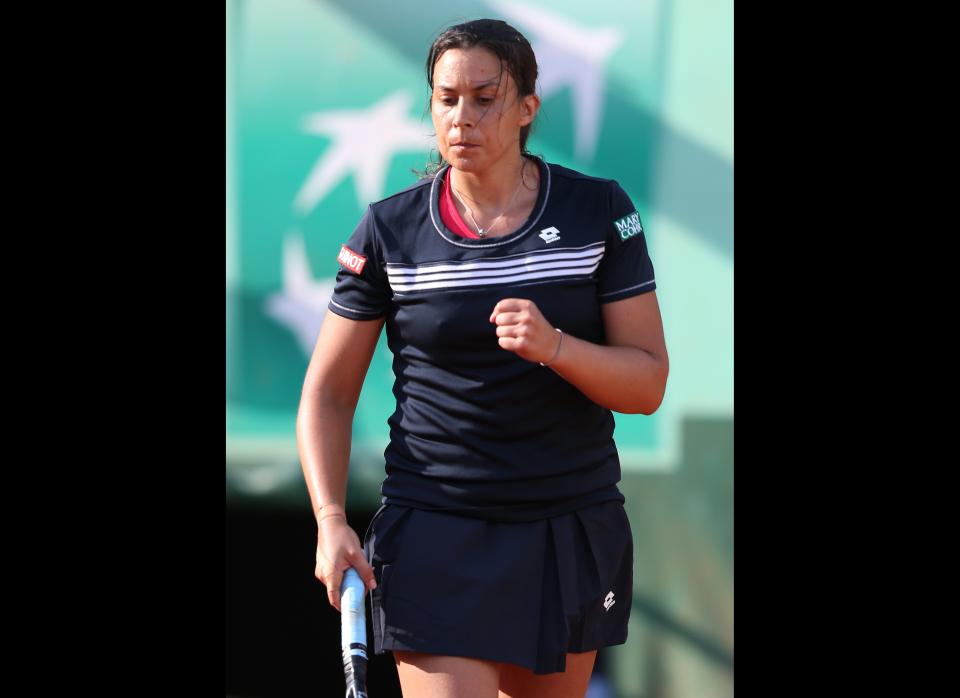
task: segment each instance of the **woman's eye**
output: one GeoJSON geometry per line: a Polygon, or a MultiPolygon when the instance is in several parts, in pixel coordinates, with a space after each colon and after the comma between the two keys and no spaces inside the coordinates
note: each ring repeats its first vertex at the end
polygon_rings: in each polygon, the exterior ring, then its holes
{"type": "Polygon", "coordinates": [[[486,97],[480,97],[478,101],[482,104],[488,104],[492,102],[494,98],[486,97]]]}

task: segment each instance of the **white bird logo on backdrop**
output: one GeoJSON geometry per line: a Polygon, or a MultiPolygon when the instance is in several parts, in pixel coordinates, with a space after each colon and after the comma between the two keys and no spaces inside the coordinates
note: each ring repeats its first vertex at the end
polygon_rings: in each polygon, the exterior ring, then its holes
{"type": "MultiPolygon", "coordinates": [[[[336,186],[352,173],[359,207],[363,210],[369,202],[383,198],[391,159],[398,152],[409,151],[427,153],[435,143],[431,124],[426,125],[408,116],[414,99],[408,92],[398,91],[387,96],[366,110],[330,110],[309,114],[303,121],[303,129],[310,133],[332,137],[333,142],[316,161],[294,199],[294,210],[304,217],[336,186]]],[[[311,271],[302,233],[295,231],[286,237],[283,244],[283,289],[266,299],[265,311],[294,334],[305,355],[311,356],[335,283],[329,275],[316,279],[311,271]]]]}
{"type": "Polygon", "coordinates": [[[344,178],[353,172],[359,207],[363,209],[369,203],[383,197],[391,158],[396,152],[409,151],[427,153],[435,142],[432,130],[432,123],[424,124],[408,116],[414,98],[407,92],[398,90],[367,109],[357,110],[330,110],[311,114],[303,119],[303,129],[310,133],[333,137],[333,142],[317,160],[294,199],[294,209],[301,215],[306,215],[344,178]]]}

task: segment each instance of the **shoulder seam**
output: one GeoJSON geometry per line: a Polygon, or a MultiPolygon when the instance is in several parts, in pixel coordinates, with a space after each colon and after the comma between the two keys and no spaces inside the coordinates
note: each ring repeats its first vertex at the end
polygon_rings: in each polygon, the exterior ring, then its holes
{"type": "Polygon", "coordinates": [[[433,177],[429,177],[420,178],[420,180],[400,191],[369,204],[371,207],[385,202],[397,197],[414,192],[420,188],[430,185],[432,183],[433,177]]]}
{"type": "Polygon", "coordinates": [[[583,179],[595,181],[603,183],[609,183],[615,181],[614,179],[598,177],[586,174],[551,162],[549,166],[550,166],[554,175],[560,177],[575,179],[583,179]]]}

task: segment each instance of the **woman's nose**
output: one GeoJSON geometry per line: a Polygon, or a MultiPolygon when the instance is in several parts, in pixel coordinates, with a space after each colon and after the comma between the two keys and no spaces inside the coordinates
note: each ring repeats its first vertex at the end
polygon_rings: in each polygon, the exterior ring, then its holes
{"type": "Polygon", "coordinates": [[[461,128],[465,127],[469,128],[475,126],[476,122],[476,118],[472,108],[468,104],[466,98],[460,98],[452,111],[452,117],[453,125],[461,128]]]}

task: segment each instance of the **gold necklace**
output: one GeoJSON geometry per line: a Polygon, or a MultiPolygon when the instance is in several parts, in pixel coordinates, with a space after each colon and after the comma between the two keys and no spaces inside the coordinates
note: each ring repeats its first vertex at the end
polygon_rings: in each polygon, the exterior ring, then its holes
{"type": "Polygon", "coordinates": [[[509,209],[515,199],[523,181],[523,172],[524,162],[521,168],[518,184],[508,204],[486,229],[481,228],[477,223],[471,209],[464,201],[461,195],[453,185],[452,180],[452,175],[450,175],[450,186],[457,198],[464,207],[469,217],[481,238],[482,238],[490,232],[496,223],[509,209]]]}

